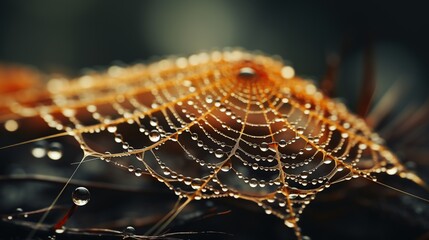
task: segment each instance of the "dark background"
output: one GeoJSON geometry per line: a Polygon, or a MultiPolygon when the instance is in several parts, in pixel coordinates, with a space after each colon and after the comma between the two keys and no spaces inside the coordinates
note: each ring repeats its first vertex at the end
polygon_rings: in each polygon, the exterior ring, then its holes
{"type": "MultiPolygon", "coordinates": [[[[353,110],[360,87],[364,59],[362,50],[373,45],[377,85],[376,94],[379,98],[395,81],[402,81],[408,89],[402,97],[401,106],[411,102],[422,103],[427,97],[429,70],[429,30],[428,10],[421,4],[411,1],[400,2],[376,1],[233,1],[226,0],[214,1],[203,0],[195,1],[105,1],[85,0],[63,1],[54,0],[42,1],[9,1],[0,1],[0,62],[26,64],[47,73],[59,73],[71,76],[78,76],[84,68],[102,69],[117,61],[130,64],[170,55],[185,55],[203,50],[221,49],[225,47],[241,47],[251,51],[259,50],[269,55],[278,55],[292,63],[298,75],[319,81],[326,73],[326,58],[346,46],[340,70],[340,81],[337,87],[337,93],[353,110]]],[[[316,239],[386,239],[422,236],[427,229],[423,227],[428,211],[427,205],[409,198],[399,198],[393,202],[379,197],[376,204],[366,204],[376,197],[380,188],[369,190],[346,191],[347,195],[339,198],[346,201],[335,202],[337,198],[329,195],[337,191],[334,185],[327,194],[320,197],[305,211],[302,224],[305,232],[316,239]],[[355,202],[365,194],[360,207],[354,209],[355,202]],[[415,215],[413,206],[419,206],[420,215],[415,215]]],[[[237,210],[230,219],[241,219],[236,214],[248,214],[245,219],[258,218],[267,225],[234,222],[234,224],[249,224],[250,231],[243,237],[283,236],[283,227],[274,216],[254,215],[237,210]],[[274,229],[282,234],[268,232],[274,229]],[[281,227],[268,226],[273,223],[281,227]]],[[[69,168],[63,175],[68,176],[73,169],[69,168]]],[[[93,170],[86,175],[96,174],[97,169],[93,170]]],[[[4,169],[14,167],[5,163],[4,169]]],[[[223,231],[234,231],[232,226],[223,231]]],[[[117,211],[123,211],[124,203],[117,211]]],[[[211,221],[223,221],[218,217],[211,221]]],[[[246,231],[246,227],[241,227],[239,231],[246,231]]]]}
{"type": "Polygon", "coordinates": [[[320,79],[325,72],[327,55],[340,50],[343,43],[347,42],[347,49],[342,67],[342,78],[347,82],[361,80],[361,51],[370,41],[374,47],[376,54],[377,79],[381,82],[393,82],[400,79],[419,84],[428,77],[428,64],[429,42],[427,9],[416,1],[246,1],[210,1],[206,0],[198,1],[97,1],[93,0],[59,1],[53,0],[43,1],[32,0],[28,1],[0,1],[0,61],[29,64],[47,72],[58,72],[72,74],[83,68],[109,65],[116,60],[128,63],[150,59],[155,56],[178,55],[194,53],[202,50],[221,49],[225,47],[242,47],[248,50],[259,50],[270,55],[279,55],[293,64],[299,75],[320,79]]]}

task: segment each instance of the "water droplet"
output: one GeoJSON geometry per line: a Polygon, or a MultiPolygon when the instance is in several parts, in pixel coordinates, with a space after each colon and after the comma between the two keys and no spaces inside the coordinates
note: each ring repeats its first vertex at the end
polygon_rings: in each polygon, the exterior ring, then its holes
{"type": "Polygon", "coordinates": [[[285,147],[286,145],[286,140],[283,139],[279,141],[278,144],[280,147],[285,147]]]}
{"type": "Polygon", "coordinates": [[[221,171],[226,172],[227,172],[232,168],[232,164],[229,162],[225,163],[221,168],[221,171]]]}
{"type": "Polygon", "coordinates": [[[190,114],[189,117],[190,120],[193,121],[197,118],[196,117],[194,114],[190,114]]]}
{"type": "Polygon", "coordinates": [[[304,134],[305,129],[302,127],[298,127],[296,130],[297,133],[302,135],[303,134],[304,134]]]}
{"type": "Polygon", "coordinates": [[[61,226],[61,228],[55,229],[55,233],[60,234],[64,233],[66,229],[64,226],[61,226]]]}
{"type": "Polygon", "coordinates": [[[239,71],[238,76],[241,78],[247,79],[251,79],[256,76],[256,72],[253,68],[249,67],[242,67],[239,71]]]}
{"type": "Polygon", "coordinates": [[[207,95],[205,99],[206,103],[210,103],[209,104],[213,102],[213,97],[210,95],[208,95],[208,97],[207,95]]]}
{"type": "Polygon", "coordinates": [[[158,119],[156,117],[152,117],[150,120],[150,125],[154,127],[158,125],[158,119]]]}
{"type": "Polygon", "coordinates": [[[134,173],[136,174],[134,175],[138,177],[142,175],[142,169],[140,168],[136,168],[134,173]]]}
{"type": "Polygon", "coordinates": [[[76,204],[78,206],[82,206],[86,205],[89,202],[90,198],[90,193],[88,189],[84,187],[77,187],[72,194],[72,199],[75,205],[76,204]]]}
{"type": "Polygon", "coordinates": [[[220,107],[221,103],[221,101],[220,100],[216,100],[214,105],[217,107],[220,107]]]}
{"type": "Polygon", "coordinates": [[[131,172],[133,172],[135,168],[133,165],[129,165],[128,167],[128,171],[131,172]]]}
{"type": "Polygon", "coordinates": [[[47,151],[47,142],[45,141],[39,141],[35,143],[34,143],[33,147],[31,151],[32,155],[36,158],[42,158],[46,155],[47,151]]]}
{"type": "Polygon", "coordinates": [[[255,178],[251,178],[249,181],[249,183],[250,187],[254,188],[254,187],[258,186],[258,182],[255,178]]]}
{"type": "Polygon", "coordinates": [[[359,147],[360,150],[365,150],[367,147],[367,145],[363,143],[360,143],[358,147],[359,147]]]}
{"type": "Polygon", "coordinates": [[[191,181],[191,187],[196,190],[200,188],[202,183],[200,179],[195,179],[191,181]]]}
{"type": "Polygon", "coordinates": [[[389,175],[394,175],[398,172],[398,168],[396,167],[392,164],[388,164],[386,167],[386,173],[389,175]]]}
{"type": "Polygon", "coordinates": [[[309,174],[307,173],[309,172],[303,171],[299,176],[303,179],[307,179],[309,174]]]}
{"type": "Polygon", "coordinates": [[[219,108],[219,109],[221,112],[225,112],[226,110],[226,109],[225,105],[221,104],[219,108]]]}
{"type": "Polygon", "coordinates": [[[57,142],[54,142],[50,144],[48,148],[47,155],[50,159],[54,160],[58,160],[62,158],[62,146],[61,144],[57,142]]]}
{"type": "Polygon", "coordinates": [[[330,164],[332,161],[332,159],[327,157],[328,158],[324,158],[326,159],[322,162],[325,164],[330,164]]]}
{"type": "Polygon", "coordinates": [[[160,140],[160,132],[159,134],[158,130],[152,130],[149,135],[149,139],[153,142],[156,142],[160,140]]]}
{"type": "Polygon", "coordinates": [[[134,235],[136,230],[135,229],[135,228],[131,226],[127,226],[123,231],[123,235],[127,237],[130,237],[134,235]]]}
{"type": "Polygon", "coordinates": [[[197,140],[198,138],[198,134],[196,133],[192,133],[191,138],[193,140],[197,140]]]}
{"type": "Polygon", "coordinates": [[[224,153],[222,149],[216,149],[215,152],[215,157],[220,158],[222,158],[224,155],[224,153]]]}
{"type": "Polygon", "coordinates": [[[140,126],[139,129],[140,132],[143,133],[144,133],[146,129],[145,130],[144,126],[140,126]]]}
{"type": "Polygon", "coordinates": [[[114,138],[114,141],[117,143],[121,143],[123,140],[123,138],[121,134],[116,134],[114,138]]]}
{"type": "Polygon", "coordinates": [[[264,142],[263,141],[260,145],[260,150],[264,152],[268,150],[268,143],[264,142]]]}
{"type": "Polygon", "coordinates": [[[292,228],[296,227],[295,226],[295,223],[293,222],[293,218],[289,219],[285,219],[284,223],[287,227],[292,228]]]}
{"type": "Polygon", "coordinates": [[[115,133],[117,130],[117,126],[113,125],[107,127],[108,132],[113,133],[115,133]]]}

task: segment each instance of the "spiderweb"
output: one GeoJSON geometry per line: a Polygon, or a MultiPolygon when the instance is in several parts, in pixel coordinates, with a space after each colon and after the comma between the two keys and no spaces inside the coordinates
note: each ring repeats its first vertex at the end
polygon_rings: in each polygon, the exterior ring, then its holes
{"type": "Polygon", "coordinates": [[[267,56],[238,51],[214,52],[164,60],[148,65],[136,65],[129,67],[112,66],[104,74],[92,73],[74,80],[58,79],[50,80],[45,91],[17,96],[9,95],[0,107],[2,119],[42,118],[49,127],[64,132],[56,135],[71,135],[76,139],[86,156],[95,157],[125,169],[137,176],[149,175],[163,183],[179,197],[180,203],[151,231],[158,234],[192,200],[226,197],[238,198],[254,202],[270,214],[282,219],[287,227],[293,228],[298,239],[302,238],[301,231],[297,223],[306,206],[314,199],[316,194],[335,183],[361,177],[377,181],[374,174],[384,172],[421,183],[420,179],[404,169],[397,159],[383,144],[383,140],[368,127],[364,120],[351,114],[344,105],[324,96],[313,83],[294,76],[293,68],[267,56]]]}

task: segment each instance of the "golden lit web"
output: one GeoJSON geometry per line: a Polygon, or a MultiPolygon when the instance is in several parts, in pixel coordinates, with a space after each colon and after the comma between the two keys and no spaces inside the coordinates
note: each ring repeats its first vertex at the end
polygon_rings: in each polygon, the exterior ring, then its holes
{"type": "Polygon", "coordinates": [[[112,66],[103,74],[90,74],[71,81],[63,79],[52,79],[47,85],[47,89],[36,94],[21,94],[19,98],[10,95],[0,108],[3,120],[12,125],[22,118],[42,118],[49,127],[65,132],[56,135],[72,135],[78,142],[87,157],[97,158],[126,169],[137,176],[150,175],[164,184],[178,195],[181,201],[152,231],[160,232],[189,202],[195,200],[225,197],[239,198],[254,202],[270,214],[282,219],[287,227],[293,228],[298,238],[303,238],[297,223],[306,206],[314,199],[316,194],[335,183],[361,177],[376,181],[374,174],[384,172],[410,179],[421,184],[420,179],[404,169],[397,159],[383,144],[383,140],[368,127],[364,120],[350,113],[343,104],[324,96],[312,82],[296,77],[293,68],[269,57],[238,51],[215,52],[192,55],[188,58],[167,59],[148,65],[137,65],[129,67],[112,66]]]}

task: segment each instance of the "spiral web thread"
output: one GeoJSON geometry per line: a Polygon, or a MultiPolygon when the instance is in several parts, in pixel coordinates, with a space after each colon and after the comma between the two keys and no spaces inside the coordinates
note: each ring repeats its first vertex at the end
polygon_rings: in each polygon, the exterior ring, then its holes
{"type": "Polygon", "coordinates": [[[96,157],[133,172],[136,176],[149,175],[162,182],[184,200],[157,225],[158,232],[170,222],[190,201],[223,197],[233,197],[255,202],[268,213],[282,219],[288,227],[293,228],[298,239],[303,238],[297,223],[305,207],[314,199],[316,194],[335,183],[361,177],[376,181],[374,174],[384,172],[421,182],[415,175],[406,171],[393,154],[383,146],[383,140],[371,131],[364,121],[350,113],[342,103],[336,102],[324,96],[313,83],[294,76],[293,69],[270,57],[235,50],[220,52],[203,53],[190,56],[164,60],[148,65],[137,65],[129,67],[112,66],[103,74],[89,74],[74,80],[54,79],[47,84],[47,90],[30,94],[20,93],[18,98],[12,95],[6,97],[6,104],[1,107],[2,119],[42,118],[50,127],[65,132],[58,135],[72,135],[79,143],[86,156],[96,157]]]}

